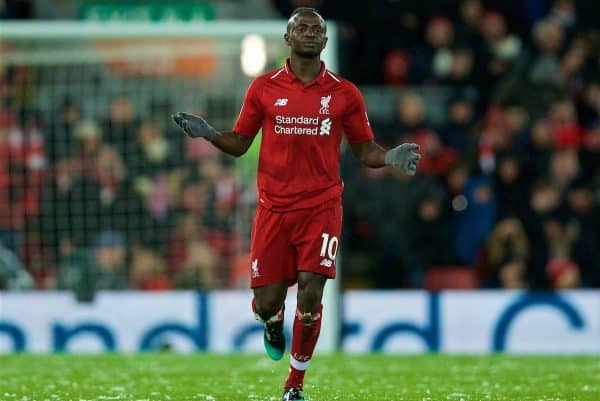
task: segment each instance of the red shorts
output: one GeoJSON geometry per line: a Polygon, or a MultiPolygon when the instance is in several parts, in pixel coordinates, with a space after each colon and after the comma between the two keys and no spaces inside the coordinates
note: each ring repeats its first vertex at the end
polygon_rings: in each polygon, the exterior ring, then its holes
{"type": "Polygon", "coordinates": [[[274,212],[260,205],[257,206],[251,237],[251,259],[250,274],[251,288],[287,281],[289,286],[296,284],[298,271],[307,271],[317,273],[335,279],[336,271],[335,261],[338,249],[342,225],[342,208],[340,199],[336,198],[314,208],[282,212],[274,212]]]}

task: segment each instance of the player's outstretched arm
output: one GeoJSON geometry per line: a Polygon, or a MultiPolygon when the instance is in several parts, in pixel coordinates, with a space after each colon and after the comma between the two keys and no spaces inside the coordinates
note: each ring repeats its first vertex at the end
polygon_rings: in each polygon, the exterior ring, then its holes
{"type": "Polygon", "coordinates": [[[219,132],[201,117],[182,112],[179,112],[172,116],[175,123],[191,138],[203,138],[209,141],[215,146],[226,153],[237,157],[243,155],[248,149],[253,142],[253,138],[240,135],[234,132],[219,132]]]}
{"type": "Polygon", "coordinates": [[[418,152],[419,146],[413,143],[405,143],[395,147],[387,151],[379,145],[373,141],[356,144],[350,144],[353,153],[358,160],[364,165],[368,167],[375,168],[383,167],[387,165],[397,168],[407,174],[412,175],[416,173],[417,164],[421,156],[418,152]]]}

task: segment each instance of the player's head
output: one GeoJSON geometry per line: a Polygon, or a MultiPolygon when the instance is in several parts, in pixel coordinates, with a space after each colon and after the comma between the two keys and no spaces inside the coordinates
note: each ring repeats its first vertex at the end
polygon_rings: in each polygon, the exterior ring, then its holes
{"type": "Polygon", "coordinates": [[[284,36],[287,45],[290,46],[292,52],[301,57],[311,58],[319,56],[322,50],[324,49],[327,42],[327,28],[323,18],[316,9],[307,7],[300,7],[293,11],[288,21],[287,30],[284,36]]]}

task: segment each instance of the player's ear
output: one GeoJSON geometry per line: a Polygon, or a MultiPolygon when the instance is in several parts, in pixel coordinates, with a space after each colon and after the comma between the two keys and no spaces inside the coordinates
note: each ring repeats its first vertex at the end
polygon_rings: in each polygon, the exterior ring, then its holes
{"type": "Polygon", "coordinates": [[[328,37],[325,37],[323,43],[323,50],[326,46],[328,41],[328,37]]]}
{"type": "Polygon", "coordinates": [[[285,33],[284,36],[284,40],[288,46],[290,45],[289,41],[290,37],[288,33],[285,33]]]}

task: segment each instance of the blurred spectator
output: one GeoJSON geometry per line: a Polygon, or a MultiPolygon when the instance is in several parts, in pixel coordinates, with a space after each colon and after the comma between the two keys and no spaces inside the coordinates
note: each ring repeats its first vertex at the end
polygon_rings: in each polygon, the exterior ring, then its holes
{"type": "Polygon", "coordinates": [[[470,47],[475,49],[475,51],[479,51],[481,45],[480,28],[480,22],[483,16],[484,8],[481,0],[463,0],[459,2],[457,17],[455,20],[456,34],[457,41],[462,45],[470,47]]]}
{"type": "MultiPolygon", "coordinates": [[[[398,213],[405,210],[407,197],[398,199],[397,209],[387,209],[386,204],[389,197],[397,198],[391,192],[393,188],[399,188],[406,189],[406,178],[402,177],[397,181],[380,170],[367,169],[358,165],[350,151],[344,153],[341,165],[342,172],[346,186],[343,194],[344,214],[343,219],[345,223],[341,240],[343,241],[342,248],[347,254],[344,279],[348,286],[373,286],[377,270],[371,270],[370,261],[379,257],[379,247],[390,241],[397,233],[400,228],[396,222],[403,220],[398,217],[398,213]]],[[[384,272],[396,272],[398,269],[378,269],[384,272]]]]}
{"type": "Polygon", "coordinates": [[[410,56],[407,51],[397,50],[390,50],[385,56],[383,63],[383,79],[386,84],[391,86],[400,85],[404,85],[408,83],[408,78],[410,62],[410,56]]]}
{"type": "Polygon", "coordinates": [[[75,151],[75,126],[80,118],[80,110],[70,97],[65,97],[60,108],[56,113],[57,119],[53,119],[48,126],[48,133],[46,142],[48,150],[48,158],[51,165],[54,165],[57,161],[67,157],[71,157],[75,151]]]}
{"type": "Polygon", "coordinates": [[[115,231],[101,231],[93,244],[92,256],[95,269],[93,273],[93,278],[95,289],[124,289],[129,287],[127,276],[127,269],[126,262],[127,254],[125,237],[122,233],[115,231]]]}
{"type": "Polygon", "coordinates": [[[600,170],[600,123],[587,131],[585,136],[583,149],[581,153],[582,171],[584,171],[586,176],[593,176],[595,171],[597,175],[600,170]]]}
{"type": "Polygon", "coordinates": [[[34,289],[34,282],[31,276],[24,267],[14,253],[0,244],[0,290],[30,290],[34,289]]]}
{"type": "Polygon", "coordinates": [[[570,44],[561,61],[561,78],[567,94],[575,99],[579,99],[584,90],[585,84],[586,67],[590,64],[592,46],[588,37],[583,35],[574,39],[570,44]]]}
{"type": "Polygon", "coordinates": [[[576,4],[574,0],[553,0],[548,14],[548,18],[560,24],[565,31],[567,40],[571,39],[578,20],[576,9],[576,4]]]}
{"type": "MultiPolygon", "coordinates": [[[[63,159],[57,163],[50,175],[42,192],[40,220],[40,228],[42,240],[51,250],[51,259],[54,264],[64,256],[71,253],[74,242],[75,233],[84,219],[80,218],[71,220],[77,211],[81,211],[87,196],[76,200],[75,196],[82,196],[82,191],[73,190],[78,186],[79,177],[76,173],[75,164],[72,159],[63,159]]],[[[84,232],[79,231],[79,236],[87,239],[84,232]]],[[[87,225],[92,223],[86,220],[87,225]]],[[[88,188],[85,184],[82,188],[88,188]]]]}
{"type": "Polygon", "coordinates": [[[173,146],[164,136],[157,125],[151,122],[145,122],[140,125],[137,134],[135,148],[127,156],[126,163],[129,171],[136,176],[155,176],[156,174],[164,172],[177,164],[177,155],[173,146]]]}
{"type": "Polygon", "coordinates": [[[125,238],[122,233],[114,231],[103,231],[94,239],[91,251],[84,248],[75,248],[66,258],[59,268],[59,274],[57,280],[57,288],[75,291],[80,300],[91,300],[96,291],[112,289],[116,290],[129,288],[126,263],[127,254],[125,238]]]}
{"type": "Polygon", "coordinates": [[[577,226],[569,221],[561,219],[562,216],[553,216],[543,220],[543,230],[544,238],[548,246],[548,253],[546,269],[546,274],[551,287],[556,289],[577,288],[581,283],[581,268],[571,255],[574,245],[578,238],[579,232],[577,226]]]}
{"type": "Polygon", "coordinates": [[[480,175],[470,177],[466,183],[460,198],[455,198],[456,202],[454,205],[454,216],[456,229],[455,234],[455,241],[459,260],[459,264],[470,265],[474,262],[478,249],[484,242],[493,227],[496,217],[496,201],[494,192],[489,178],[485,176],[480,175]]]}
{"type": "Polygon", "coordinates": [[[428,21],[425,30],[425,43],[414,50],[411,55],[410,70],[411,83],[420,84],[429,84],[434,83],[449,76],[452,69],[452,54],[451,49],[454,39],[454,28],[451,21],[448,18],[440,16],[435,16],[428,21]]]}
{"type": "Polygon", "coordinates": [[[446,173],[445,180],[446,192],[451,198],[451,203],[452,207],[455,211],[463,209],[466,205],[466,200],[464,197],[463,192],[470,177],[470,173],[467,165],[465,161],[459,160],[452,164],[446,173]]]}
{"type": "Polygon", "coordinates": [[[106,135],[106,142],[114,146],[121,156],[126,160],[135,156],[135,135],[138,131],[138,123],[135,117],[134,108],[129,98],[125,96],[118,96],[113,99],[109,105],[107,115],[101,128],[106,135]]]}
{"type": "Polygon", "coordinates": [[[578,240],[575,242],[572,254],[581,268],[581,282],[583,286],[590,287],[598,287],[600,284],[600,249],[597,247],[600,242],[600,208],[597,201],[595,202],[591,185],[584,181],[580,180],[573,183],[567,195],[567,202],[572,218],[572,223],[577,228],[578,234],[578,240]]]}
{"type": "Polygon", "coordinates": [[[241,192],[239,182],[236,178],[230,158],[204,158],[200,164],[201,168],[198,172],[201,176],[201,180],[207,184],[207,202],[202,218],[202,222],[205,228],[205,239],[212,249],[218,252],[224,264],[219,272],[219,280],[224,281],[228,279],[234,258],[240,249],[240,236],[236,223],[237,218],[236,213],[241,192]]]}
{"type": "MultiPolygon", "coordinates": [[[[358,203],[366,216],[373,216],[363,222],[362,230],[375,229],[370,239],[374,244],[370,246],[369,242],[361,245],[375,252],[374,259],[379,260],[379,269],[374,273],[375,285],[379,288],[415,287],[422,279],[422,271],[417,270],[413,273],[410,269],[411,264],[423,262],[417,255],[413,260],[409,256],[412,252],[408,245],[412,243],[413,230],[424,229],[423,236],[428,235],[426,219],[431,219],[432,224],[439,224],[440,229],[444,227],[446,217],[443,205],[440,215],[436,215],[439,199],[435,200],[424,208],[423,221],[415,214],[421,201],[426,198],[440,196],[439,187],[433,179],[427,176],[411,177],[394,171],[385,173],[378,180],[373,173],[378,170],[365,169],[367,173],[377,180],[368,183],[368,188],[362,188],[370,194],[363,198],[355,199],[354,204],[358,203]]],[[[445,245],[429,244],[433,247],[445,245]]],[[[444,236],[443,228],[439,235],[444,236]]],[[[419,244],[424,248],[428,244],[419,244]]]]}
{"type": "Polygon", "coordinates": [[[222,267],[221,261],[217,252],[209,246],[207,242],[202,239],[199,226],[190,215],[181,219],[176,227],[176,231],[174,239],[177,246],[181,248],[179,258],[172,267],[173,271],[177,272],[173,275],[173,283],[175,288],[182,289],[206,289],[223,287],[223,282],[219,280],[222,275],[217,269],[222,267]]]}
{"type": "Polygon", "coordinates": [[[203,229],[196,218],[191,214],[180,216],[169,238],[168,255],[168,265],[174,287],[188,289],[197,288],[201,289],[218,288],[224,284],[220,279],[221,275],[218,269],[223,267],[218,251],[212,248],[205,239],[203,229]]]}
{"type": "Polygon", "coordinates": [[[533,27],[532,33],[535,46],[536,46],[532,61],[529,67],[529,77],[535,84],[560,85],[560,76],[559,61],[560,53],[563,49],[565,44],[565,36],[564,27],[552,19],[545,19],[537,22],[533,27]]]}
{"type": "Polygon", "coordinates": [[[507,152],[499,156],[498,167],[494,176],[494,189],[497,201],[497,218],[500,220],[510,217],[522,219],[527,215],[528,211],[527,205],[529,200],[527,192],[530,184],[527,180],[528,174],[518,156],[512,152],[507,152]]]}
{"type": "Polygon", "coordinates": [[[131,288],[141,290],[169,290],[172,286],[166,274],[166,268],[165,263],[161,256],[151,249],[137,247],[132,251],[131,262],[129,269],[129,279],[131,288]]]}
{"type": "MultiPolygon", "coordinates": [[[[546,273],[546,265],[550,258],[550,246],[546,235],[548,232],[544,227],[550,219],[565,221],[565,211],[561,201],[561,194],[559,189],[548,179],[542,179],[533,184],[530,194],[530,211],[524,221],[527,233],[532,242],[532,286],[535,288],[546,288],[548,285],[548,277],[546,273]]],[[[552,226],[557,227],[557,223],[552,226]]]]}
{"type": "Polygon", "coordinates": [[[435,132],[431,130],[422,130],[414,133],[408,137],[408,140],[419,145],[422,157],[419,163],[419,173],[432,175],[436,177],[440,177],[444,175],[452,164],[457,160],[458,154],[454,149],[444,146],[435,132]]]}
{"type": "Polygon", "coordinates": [[[486,11],[482,17],[480,24],[480,30],[484,44],[484,64],[486,68],[487,79],[494,81],[499,79],[506,73],[521,54],[522,46],[521,39],[517,36],[509,33],[505,17],[501,13],[494,11],[486,11]]]}
{"type": "Polygon", "coordinates": [[[4,118],[0,127],[0,242],[14,252],[19,252],[20,245],[22,240],[22,231],[27,220],[39,214],[39,200],[46,164],[45,148],[43,138],[43,134],[40,130],[39,119],[32,115],[26,114],[19,125],[15,117],[9,112],[4,118]]]}
{"type": "Polygon", "coordinates": [[[555,148],[561,149],[570,148],[579,148],[583,139],[583,129],[578,125],[576,110],[573,103],[568,99],[562,99],[553,102],[550,106],[549,111],[549,116],[555,148]]]}
{"type": "Polygon", "coordinates": [[[539,177],[544,175],[548,170],[551,155],[554,149],[554,142],[550,123],[547,119],[543,118],[535,120],[531,127],[529,142],[526,147],[527,151],[528,168],[534,177],[539,177]]]}
{"type": "Polygon", "coordinates": [[[504,114],[506,129],[506,140],[508,143],[505,147],[505,149],[512,149],[520,153],[525,147],[528,140],[529,132],[529,114],[523,107],[517,106],[506,107],[504,114]]]}
{"type": "Polygon", "coordinates": [[[410,219],[406,222],[409,241],[406,247],[406,254],[405,258],[411,288],[422,288],[424,283],[424,276],[427,269],[436,266],[455,264],[457,259],[454,243],[454,229],[448,211],[445,195],[442,189],[435,186],[421,197],[410,215],[410,219]]]}
{"type": "Polygon", "coordinates": [[[528,287],[528,262],[530,258],[530,242],[522,225],[517,218],[507,218],[498,222],[478,253],[474,266],[480,278],[483,287],[492,288],[503,288],[512,289],[528,287]]]}
{"type": "Polygon", "coordinates": [[[424,102],[421,96],[413,92],[406,92],[396,103],[394,120],[390,128],[381,132],[382,140],[387,146],[393,146],[401,142],[405,141],[408,136],[425,128],[426,118],[426,110],[424,102]]]}
{"type": "Polygon", "coordinates": [[[580,167],[578,155],[575,150],[563,150],[554,152],[551,157],[549,175],[555,186],[563,193],[567,190],[578,176],[580,172],[580,167]]]}
{"type": "MultiPolygon", "coordinates": [[[[577,106],[578,118],[585,127],[594,126],[600,123],[600,79],[596,82],[589,82],[584,85],[581,96],[577,99],[578,101],[577,106]]],[[[600,69],[600,62],[596,62],[599,64],[595,69],[598,73],[600,69]]]]}
{"type": "Polygon", "coordinates": [[[103,144],[102,137],[102,132],[100,127],[94,120],[85,120],[74,123],[73,132],[73,136],[75,140],[73,159],[77,162],[77,166],[80,170],[79,174],[93,175],[94,169],[94,164],[97,157],[103,144]]]}
{"type": "Polygon", "coordinates": [[[448,100],[446,111],[446,121],[439,129],[440,137],[445,145],[453,149],[463,155],[467,155],[475,145],[476,139],[475,134],[476,114],[475,106],[471,99],[464,93],[457,93],[448,100]]]}
{"type": "Polygon", "coordinates": [[[533,48],[528,50],[524,56],[519,58],[518,62],[501,83],[495,96],[497,101],[504,103],[513,103],[524,107],[531,112],[535,114],[544,112],[549,103],[565,95],[564,81],[561,77],[561,58],[565,45],[564,31],[561,25],[553,20],[547,18],[536,22],[532,29],[533,48]]]}
{"type": "Polygon", "coordinates": [[[455,47],[452,52],[451,57],[451,64],[448,72],[444,77],[440,79],[439,83],[448,87],[460,90],[475,90],[476,77],[474,77],[475,69],[475,61],[473,52],[470,48],[464,47],[455,47]]]}

